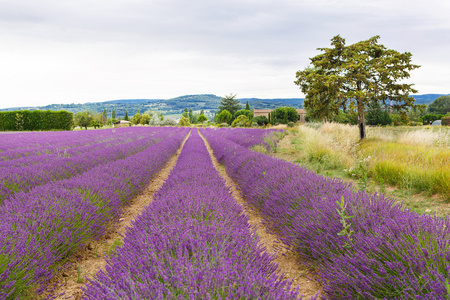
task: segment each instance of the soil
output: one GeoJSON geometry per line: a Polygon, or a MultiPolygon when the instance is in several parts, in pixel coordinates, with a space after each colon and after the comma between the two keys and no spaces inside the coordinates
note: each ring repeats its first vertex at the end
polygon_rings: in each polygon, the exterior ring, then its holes
{"type": "Polygon", "coordinates": [[[153,196],[168,177],[171,171],[175,165],[187,139],[190,134],[188,134],[174,156],[172,156],[161,171],[158,172],[148,184],[145,190],[139,195],[130,201],[128,206],[124,207],[119,223],[111,227],[109,232],[102,237],[100,241],[93,241],[84,248],[71,256],[66,268],[57,274],[56,278],[60,286],[51,293],[57,297],[54,299],[80,299],[83,295],[82,287],[89,279],[93,279],[96,274],[99,270],[104,270],[106,265],[106,255],[114,245],[121,244],[125,235],[127,228],[131,223],[153,200],[153,196]]]}
{"type": "Polygon", "coordinates": [[[260,245],[269,254],[276,256],[274,262],[278,264],[278,274],[287,280],[292,280],[292,288],[299,287],[300,292],[303,296],[306,299],[317,294],[322,294],[322,290],[320,284],[314,279],[315,275],[306,265],[302,263],[301,258],[286,245],[274,234],[270,232],[265,227],[262,222],[262,218],[259,213],[246,202],[236,183],[228,175],[225,170],[224,166],[220,165],[214,155],[213,152],[205,138],[200,134],[204,141],[214,165],[220,174],[225,180],[227,185],[230,189],[235,200],[242,206],[244,213],[248,216],[250,225],[255,229],[258,236],[260,245]]]}

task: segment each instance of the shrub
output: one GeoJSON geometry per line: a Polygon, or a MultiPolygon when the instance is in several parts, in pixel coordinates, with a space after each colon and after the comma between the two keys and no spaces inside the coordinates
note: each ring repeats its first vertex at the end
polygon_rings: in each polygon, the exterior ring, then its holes
{"type": "Polygon", "coordinates": [[[182,116],[178,124],[181,126],[189,126],[190,124],[189,119],[187,117],[183,116],[182,116]]]}
{"type": "Polygon", "coordinates": [[[160,124],[163,126],[173,126],[177,124],[175,119],[171,118],[165,118],[160,124]]]}
{"type": "Polygon", "coordinates": [[[238,110],[234,115],[234,117],[235,119],[242,115],[247,116],[247,117],[250,121],[253,117],[253,115],[252,111],[244,109],[242,110],[238,110]]]}
{"type": "Polygon", "coordinates": [[[274,123],[278,122],[283,124],[287,124],[289,122],[296,122],[298,121],[300,117],[298,113],[295,108],[291,107],[283,107],[275,109],[275,113],[276,117],[275,116],[276,121],[274,123]]]}
{"type": "Polygon", "coordinates": [[[224,110],[217,115],[217,119],[218,123],[224,123],[231,124],[232,119],[233,117],[231,113],[226,110],[224,110]]]}
{"type": "Polygon", "coordinates": [[[24,130],[28,131],[39,130],[72,130],[74,124],[73,117],[73,113],[65,111],[32,111],[27,110],[23,111],[16,111],[0,112],[0,131],[17,131],[24,130]]]}
{"type": "Polygon", "coordinates": [[[264,126],[268,124],[269,123],[269,119],[268,121],[267,117],[263,116],[257,116],[252,119],[252,122],[256,122],[259,126],[264,126]]]}
{"type": "Polygon", "coordinates": [[[450,126],[450,116],[446,116],[448,117],[444,117],[443,116],[441,125],[444,126],[450,126]]]}
{"type": "Polygon", "coordinates": [[[232,127],[239,126],[239,127],[248,126],[250,125],[249,120],[249,118],[245,115],[240,115],[233,121],[232,126],[232,127]]]}

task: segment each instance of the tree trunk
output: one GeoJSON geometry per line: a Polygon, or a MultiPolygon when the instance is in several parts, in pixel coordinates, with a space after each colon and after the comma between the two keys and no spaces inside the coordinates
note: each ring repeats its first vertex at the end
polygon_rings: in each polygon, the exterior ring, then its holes
{"type": "Polygon", "coordinates": [[[362,140],[362,139],[366,138],[366,133],[365,122],[364,113],[365,113],[363,105],[358,105],[358,127],[360,135],[360,139],[362,140]]]}

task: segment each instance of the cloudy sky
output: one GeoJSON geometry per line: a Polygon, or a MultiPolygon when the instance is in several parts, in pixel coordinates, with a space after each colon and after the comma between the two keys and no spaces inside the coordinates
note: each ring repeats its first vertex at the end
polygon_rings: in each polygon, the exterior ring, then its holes
{"type": "Polygon", "coordinates": [[[307,66],[310,58],[318,54],[317,47],[328,47],[333,36],[340,34],[349,44],[380,35],[379,43],[401,52],[412,52],[413,63],[423,66],[411,72],[410,82],[415,84],[420,93],[450,93],[450,0],[411,1],[407,0],[234,0],[99,0],[0,0],[0,108],[23,106],[36,106],[54,103],[79,103],[138,98],[165,99],[188,94],[214,94],[221,96],[232,93],[241,98],[294,98],[303,96],[294,82],[296,71],[307,66]]]}

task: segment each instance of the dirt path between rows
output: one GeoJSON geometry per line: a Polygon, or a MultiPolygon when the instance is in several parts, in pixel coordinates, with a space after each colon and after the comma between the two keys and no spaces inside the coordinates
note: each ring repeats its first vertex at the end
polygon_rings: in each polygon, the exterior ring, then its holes
{"type": "Polygon", "coordinates": [[[175,154],[173,155],[165,165],[153,178],[142,193],[131,200],[127,206],[123,209],[122,215],[117,226],[112,227],[110,231],[99,241],[93,241],[73,256],[70,260],[70,266],[57,276],[59,281],[64,284],[52,292],[58,296],[54,299],[80,299],[83,295],[81,288],[87,281],[85,277],[92,279],[100,269],[105,270],[106,263],[105,256],[117,245],[121,245],[127,228],[136,217],[153,201],[153,197],[156,192],[163,184],[168,177],[171,171],[175,165],[187,139],[190,135],[190,131],[175,154]]]}
{"type": "Polygon", "coordinates": [[[322,294],[321,286],[317,282],[310,279],[314,276],[306,266],[302,264],[299,256],[289,249],[276,235],[269,232],[262,223],[262,218],[257,211],[248,205],[233,179],[226,173],[224,166],[220,165],[215,157],[211,148],[204,136],[200,134],[205,143],[214,166],[218,170],[220,174],[226,181],[227,186],[230,187],[231,192],[237,203],[241,205],[244,211],[248,215],[250,225],[255,229],[262,247],[266,249],[267,253],[276,255],[274,262],[278,264],[278,274],[283,275],[283,279],[292,280],[294,288],[298,286],[301,294],[303,294],[303,298],[307,299],[319,293],[322,294]]]}

